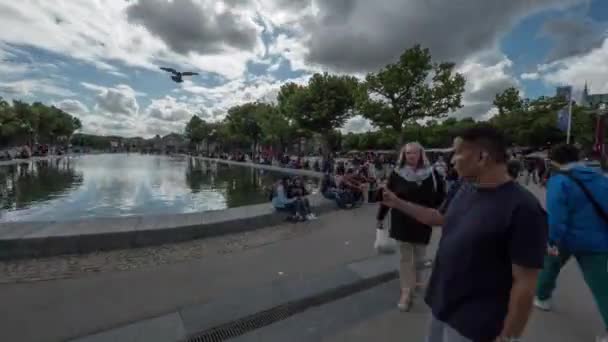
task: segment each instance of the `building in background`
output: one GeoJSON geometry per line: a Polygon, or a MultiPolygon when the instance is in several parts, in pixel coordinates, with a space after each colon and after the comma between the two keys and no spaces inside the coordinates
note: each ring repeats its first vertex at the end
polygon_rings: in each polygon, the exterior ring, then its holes
{"type": "MultiPolygon", "coordinates": [[[[597,109],[603,104],[608,104],[608,93],[602,94],[589,94],[589,88],[586,82],[585,85],[582,96],[581,101],[581,105],[593,109],[597,109]]],[[[559,87],[558,90],[559,92],[559,87]]]]}

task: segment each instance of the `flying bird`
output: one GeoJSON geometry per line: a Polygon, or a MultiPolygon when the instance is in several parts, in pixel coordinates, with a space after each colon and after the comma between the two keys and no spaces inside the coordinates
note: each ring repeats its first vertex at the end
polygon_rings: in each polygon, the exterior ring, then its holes
{"type": "Polygon", "coordinates": [[[198,73],[194,72],[179,72],[172,68],[161,67],[160,69],[169,72],[173,74],[171,77],[172,80],[178,83],[182,83],[183,81],[183,76],[190,76],[199,75],[198,73]]]}

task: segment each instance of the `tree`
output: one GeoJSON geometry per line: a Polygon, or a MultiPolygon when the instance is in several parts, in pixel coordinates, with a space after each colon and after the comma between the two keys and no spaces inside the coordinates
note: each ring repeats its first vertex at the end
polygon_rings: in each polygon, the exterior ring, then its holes
{"type": "Polygon", "coordinates": [[[496,94],[495,99],[493,103],[498,109],[501,115],[508,113],[525,110],[524,109],[527,101],[520,98],[520,94],[518,89],[514,87],[510,87],[505,90],[500,94],[496,94]]]}
{"type": "Polygon", "coordinates": [[[48,106],[42,103],[38,102],[31,104],[16,100],[11,104],[0,98],[0,145],[43,143],[55,143],[57,139],[69,139],[73,132],[83,127],[80,120],[61,110],[53,106],[48,106]]]}
{"type": "Polygon", "coordinates": [[[310,79],[306,86],[302,86],[292,83],[288,83],[282,86],[277,98],[280,112],[293,121],[299,128],[320,134],[323,139],[324,153],[328,153],[330,136],[334,130],[342,127],[348,118],[352,116],[355,108],[355,101],[359,86],[357,79],[350,76],[341,76],[316,73],[310,79]]]}
{"type": "Polygon", "coordinates": [[[400,144],[405,139],[404,130],[408,124],[413,124],[418,120],[426,118],[440,118],[445,116],[448,112],[461,108],[462,94],[464,92],[465,80],[461,74],[454,72],[455,64],[451,63],[432,64],[430,51],[417,45],[403,53],[397,63],[387,65],[377,73],[369,73],[366,78],[365,87],[367,91],[360,94],[358,105],[359,111],[379,128],[390,128],[398,134],[400,144]]]}
{"type": "Polygon", "coordinates": [[[189,139],[192,144],[198,145],[205,139],[208,134],[208,128],[205,121],[203,121],[198,115],[193,115],[189,122],[186,125],[184,133],[187,139],[189,139]]]}
{"type": "Polygon", "coordinates": [[[257,102],[253,102],[231,107],[228,111],[226,119],[226,122],[231,133],[247,138],[251,144],[252,152],[256,151],[261,137],[262,131],[258,121],[261,112],[269,110],[270,105],[257,102]]]}
{"type": "Polygon", "coordinates": [[[291,140],[295,133],[295,128],[290,122],[285,115],[281,114],[277,107],[271,105],[267,105],[259,110],[258,110],[257,115],[258,123],[261,129],[261,137],[263,143],[279,148],[280,151],[283,152],[291,140]]]}
{"type": "Polygon", "coordinates": [[[350,132],[344,136],[343,141],[343,149],[347,151],[355,150],[359,150],[360,148],[360,141],[361,135],[350,132]]]}

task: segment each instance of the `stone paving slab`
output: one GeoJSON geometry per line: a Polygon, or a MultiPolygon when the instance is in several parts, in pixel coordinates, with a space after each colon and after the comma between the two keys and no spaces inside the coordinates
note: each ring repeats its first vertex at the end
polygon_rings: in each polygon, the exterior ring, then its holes
{"type": "Polygon", "coordinates": [[[390,265],[369,272],[364,276],[358,275],[350,270],[347,264],[326,271],[321,275],[313,277],[296,277],[276,280],[259,287],[234,290],[209,302],[184,308],[180,310],[181,317],[183,318],[187,333],[192,334],[244,317],[287,303],[313,297],[319,294],[344,286],[355,284],[365,279],[369,279],[395,270],[392,258],[381,256],[372,258],[377,260],[376,265],[386,264],[390,265]],[[389,272],[384,272],[388,268],[389,272]]]}
{"type": "MultiPolygon", "coordinates": [[[[70,279],[0,284],[0,318],[0,341],[39,342],[59,342],[118,327],[140,320],[167,314],[191,305],[203,304],[234,290],[246,288],[253,289],[280,278],[292,278],[313,277],[335,267],[375,255],[373,248],[375,206],[365,206],[355,210],[335,211],[327,215],[321,215],[317,221],[294,224],[288,223],[268,229],[273,235],[257,237],[262,230],[244,233],[246,241],[236,241],[236,251],[230,246],[185,243],[191,247],[183,253],[203,253],[202,257],[168,261],[155,250],[164,248],[131,249],[93,254],[92,259],[111,257],[110,264],[118,263],[118,270],[111,265],[97,273],[69,275],[76,256],[60,257],[70,279]],[[146,259],[146,267],[138,267],[140,259],[146,259]],[[244,248],[238,247],[251,242],[250,246],[244,248]]],[[[213,239],[229,243],[233,234],[213,239]]],[[[99,260],[86,260],[94,269],[99,260]]],[[[171,249],[181,249],[179,243],[171,249]]]]}
{"type": "Polygon", "coordinates": [[[185,330],[180,316],[176,313],[166,315],[146,320],[127,325],[116,329],[68,341],[69,342],[173,342],[181,342],[185,340],[186,336],[185,330]]]}
{"type": "MultiPolygon", "coordinates": [[[[376,256],[373,264],[379,266],[375,271],[371,269],[362,277],[349,269],[349,264],[327,270],[321,274],[313,277],[297,277],[277,279],[255,288],[247,287],[232,290],[205,303],[183,307],[178,311],[159,318],[145,320],[74,340],[73,342],[139,341],[145,341],[144,337],[155,335],[155,331],[160,327],[169,331],[171,336],[165,332],[163,341],[181,342],[185,336],[191,336],[201,331],[206,330],[286,303],[313,297],[340,287],[356,284],[364,280],[385,274],[387,269],[392,273],[395,269],[394,258],[387,256],[376,256]],[[180,335],[172,335],[176,329],[180,331],[180,335]],[[157,325],[154,329],[150,329],[153,324],[157,325]],[[149,328],[151,332],[143,331],[149,328]]],[[[362,260],[351,264],[361,265],[362,260]]]]}

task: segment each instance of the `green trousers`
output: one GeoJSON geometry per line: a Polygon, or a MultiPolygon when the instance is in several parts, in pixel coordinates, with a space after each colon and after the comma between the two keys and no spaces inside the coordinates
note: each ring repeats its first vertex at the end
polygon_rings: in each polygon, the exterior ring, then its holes
{"type": "Polygon", "coordinates": [[[558,257],[550,256],[546,256],[544,262],[544,267],[539,276],[536,293],[536,295],[539,299],[544,300],[551,298],[552,293],[556,286],[556,281],[561,269],[572,256],[574,256],[579,265],[586,283],[590,289],[605,325],[608,329],[608,253],[580,253],[572,254],[561,252],[558,257]]]}

